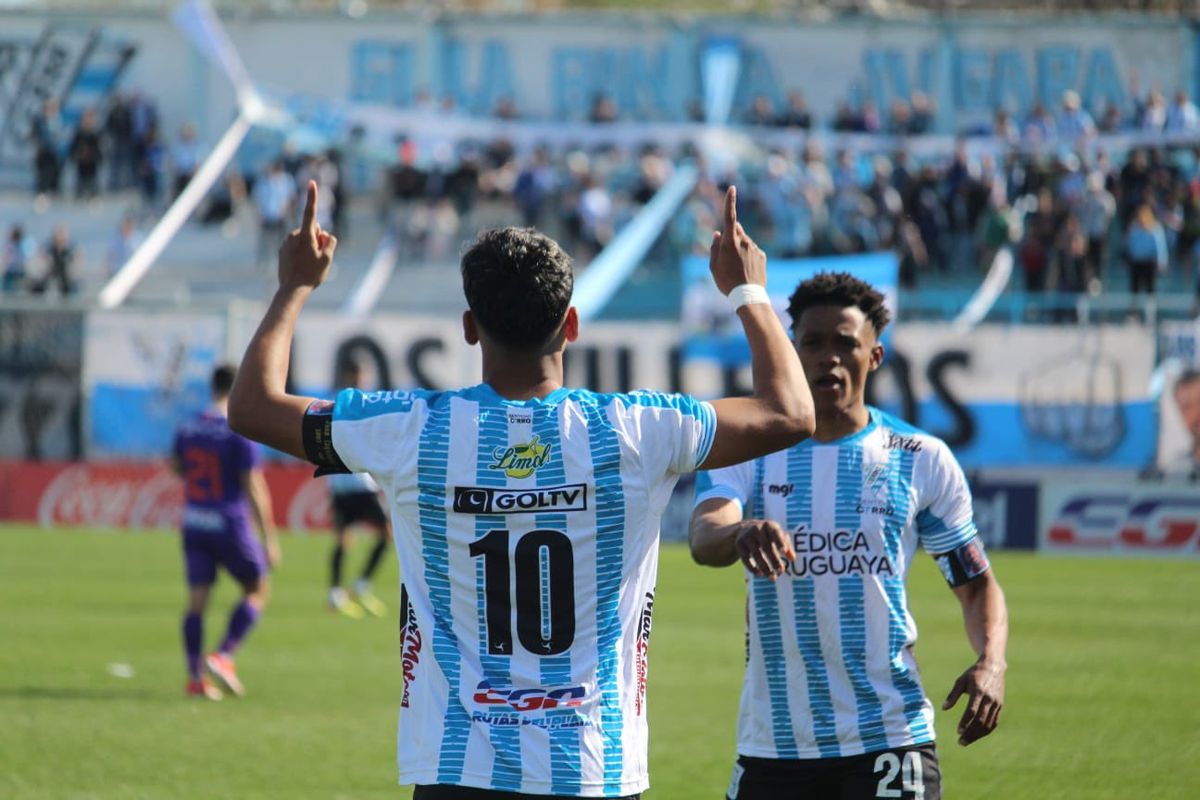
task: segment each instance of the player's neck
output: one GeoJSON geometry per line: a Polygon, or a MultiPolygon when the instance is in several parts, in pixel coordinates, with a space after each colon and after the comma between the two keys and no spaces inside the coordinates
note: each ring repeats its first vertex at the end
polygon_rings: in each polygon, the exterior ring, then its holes
{"type": "Polygon", "coordinates": [[[832,442],[852,435],[864,429],[870,423],[870,415],[865,403],[859,403],[849,408],[823,410],[818,407],[816,417],[816,427],[812,439],[818,442],[832,442]]]}
{"type": "Polygon", "coordinates": [[[501,354],[484,352],[482,379],[501,397],[512,400],[525,400],[544,397],[563,386],[563,368],[561,351],[533,356],[514,357],[501,354]]]}
{"type": "Polygon", "coordinates": [[[214,399],[210,404],[208,408],[210,412],[224,417],[228,415],[227,410],[227,398],[221,398],[219,399],[214,399]]]}

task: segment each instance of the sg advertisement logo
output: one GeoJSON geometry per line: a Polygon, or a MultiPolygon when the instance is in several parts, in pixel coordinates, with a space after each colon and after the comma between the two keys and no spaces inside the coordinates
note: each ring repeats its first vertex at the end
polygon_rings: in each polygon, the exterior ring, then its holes
{"type": "Polygon", "coordinates": [[[1149,489],[1130,492],[1058,492],[1049,499],[1044,549],[1052,551],[1095,551],[1121,553],[1141,552],[1162,554],[1169,553],[1200,555],[1200,495],[1194,491],[1149,489]]]}

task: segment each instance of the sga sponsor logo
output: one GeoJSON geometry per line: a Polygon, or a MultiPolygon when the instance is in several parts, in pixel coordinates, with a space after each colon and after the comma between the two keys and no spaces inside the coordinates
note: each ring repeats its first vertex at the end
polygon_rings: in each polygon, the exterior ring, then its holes
{"type": "Polygon", "coordinates": [[[507,706],[509,710],[522,713],[549,710],[557,708],[575,708],[582,705],[586,692],[584,686],[574,686],[549,689],[540,687],[534,688],[492,687],[486,680],[479,683],[473,698],[475,703],[482,705],[494,705],[507,706]]]}
{"type": "Polygon", "coordinates": [[[587,511],[587,484],[569,484],[559,486],[525,490],[484,487],[454,487],[453,512],[464,514],[514,514],[544,511],[587,511]]]}
{"type": "Polygon", "coordinates": [[[502,471],[509,477],[517,479],[529,477],[548,462],[552,454],[552,444],[540,444],[540,437],[534,436],[530,442],[506,448],[494,448],[493,453],[493,462],[488,465],[488,469],[502,471]]]}
{"type": "Polygon", "coordinates": [[[1087,492],[1060,491],[1051,493],[1047,501],[1045,518],[1048,522],[1043,541],[1044,549],[1062,551],[1177,553],[1200,554],[1200,498],[1194,490],[1149,487],[1135,491],[1087,492]]]}

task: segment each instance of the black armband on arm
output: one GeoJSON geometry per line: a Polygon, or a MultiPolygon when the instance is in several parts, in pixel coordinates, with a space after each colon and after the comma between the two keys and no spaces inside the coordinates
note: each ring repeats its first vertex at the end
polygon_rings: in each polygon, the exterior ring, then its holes
{"type": "Polygon", "coordinates": [[[314,477],[332,474],[351,473],[333,448],[332,433],[334,403],[324,400],[316,400],[310,404],[305,413],[302,424],[302,437],[306,458],[317,467],[314,477]]]}
{"type": "Polygon", "coordinates": [[[934,555],[934,558],[948,583],[952,587],[962,586],[986,572],[991,566],[981,541],[976,536],[951,552],[934,555]]]}

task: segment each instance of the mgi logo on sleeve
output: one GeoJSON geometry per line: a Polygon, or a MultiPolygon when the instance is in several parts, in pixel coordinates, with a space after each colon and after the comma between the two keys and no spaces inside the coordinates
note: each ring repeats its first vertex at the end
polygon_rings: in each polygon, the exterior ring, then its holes
{"type": "Polygon", "coordinates": [[[483,487],[454,487],[453,512],[464,514],[513,514],[552,511],[566,512],[587,510],[587,484],[567,484],[553,487],[541,487],[533,489],[514,489],[483,487]]]}

